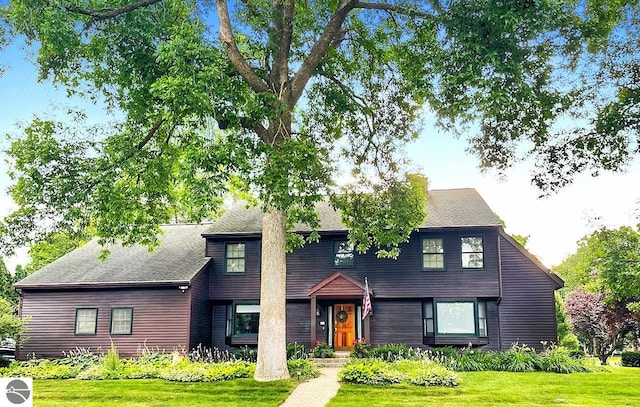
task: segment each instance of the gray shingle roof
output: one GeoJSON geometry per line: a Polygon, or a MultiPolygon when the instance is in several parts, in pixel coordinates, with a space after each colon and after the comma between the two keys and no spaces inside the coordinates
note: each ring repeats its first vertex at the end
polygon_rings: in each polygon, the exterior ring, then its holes
{"type": "MultiPolygon", "coordinates": [[[[126,248],[119,245],[112,245],[105,247],[112,252],[105,262],[98,261],[98,257],[102,248],[95,239],[48,265],[17,283],[17,288],[27,288],[135,285],[156,285],[189,282],[211,259],[204,257],[205,241],[201,236],[252,233],[260,233],[262,214],[259,207],[248,208],[242,203],[228,210],[216,223],[205,225],[167,225],[162,227],[164,234],[159,237],[160,245],[156,252],[149,254],[146,248],[138,245],[126,248]]],[[[428,216],[420,228],[467,227],[500,226],[499,220],[475,189],[429,190],[427,205],[428,216]]],[[[326,202],[319,202],[316,207],[320,215],[320,231],[344,231],[339,214],[326,202]]],[[[306,225],[299,225],[295,230],[301,232],[310,231],[306,225]]]]}
{"type": "MultiPolygon", "coordinates": [[[[501,222],[474,188],[434,190],[428,191],[427,208],[427,217],[419,228],[471,227],[499,226],[501,222]]],[[[238,204],[228,211],[216,222],[210,226],[205,235],[248,233],[260,233],[262,215],[259,207],[247,208],[245,204],[238,204]]],[[[319,231],[342,231],[347,229],[341,222],[340,215],[326,202],[319,202],[316,207],[320,215],[320,226],[319,231]]],[[[300,232],[311,231],[306,225],[298,225],[294,230],[300,232]]]]}
{"type": "Polygon", "coordinates": [[[103,262],[97,259],[102,248],[95,239],[46,266],[17,283],[17,288],[40,287],[58,287],[118,285],[143,285],[148,284],[157,285],[186,282],[190,281],[211,259],[204,257],[205,249],[205,241],[201,235],[210,225],[167,225],[162,227],[164,234],[159,236],[160,244],[156,252],[148,253],[147,248],[139,245],[128,247],[117,245],[105,246],[112,254],[103,262]]]}

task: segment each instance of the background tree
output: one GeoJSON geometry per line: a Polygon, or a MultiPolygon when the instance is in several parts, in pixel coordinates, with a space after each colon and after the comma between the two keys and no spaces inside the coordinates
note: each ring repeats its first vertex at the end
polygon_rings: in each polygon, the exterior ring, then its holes
{"type": "Polygon", "coordinates": [[[620,301],[635,303],[640,299],[640,233],[632,227],[624,226],[616,229],[602,227],[579,241],[577,252],[553,270],[566,281],[569,288],[583,286],[590,290],[604,294],[607,302],[620,301]]]}
{"type": "MultiPolygon", "coordinates": [[[[553,121],[572,106],[573,91],[556,78],[580,54],[583,35],[607,36],[606,27],[598,31],[573,2],[465,0],[451,2],[326,0],[299,2],[287,0],[216,1],[216,18],[207,12],[211,3],[186,0],[82,1],[13,0],[0,14],[11,29],[37,44],[40,75],[90,98],[103,97],[111,108],[125,112],[123,121],[100,131],[73,132],[66,125],[36,119],[11,147],[17,181],[10,191],[19,208],[0,225],[2,248],[42,238],[53,230],[79,231],[93,226],[102,243],[120,240],[125,244],[157,244],[158,224],[171,220],[174,208],[188,208],[193,221],[217,212],[225,193],[257,197],[263,208],[261,309],[257,380],[287,378],[285,346],[285,249],[304,243],[301,237],[286,233],[296,221],[318,226],[314,204],[328,196],[343,212],[359,251],[375,246],[381,256],[396,256],[398,246],[425,217],[423,206],[419,204],[425,185],[414,177],[403,177],[400,147],[418,134],[421,109],[428,105],[444,124],[463,129],[473,122],[481,130],[470,139],[483,167],[506,168],[515,160],[518,142],[532,146],[527,154],[539,155],[556,150],[551,132],[553,121]],[[333,180],[346,172],[355,182],[341,190],[333,180]],[[357,219],[377,219],[381,230],[357,219]],[[362,202],[367,211],[353,211],[362,202]],[[219,31],[218,42],[211,32],[219,31]]],[[[571,158],[589,168],[593,154],[575,155],[571,158]]],[[[627,10],[622,6],[614,9],[615,16],[627,10]]],[[[597,157],[606,161],[607,151],[597,157]]],[[[542,179],[539,185],[555,184],[542,179]]]]}
{"type": "Polygon", "coordinates": [[[612,306],[605,303],[603,294],[590,293],[581,289],[577,289],[568,295],[565,304],[566,311],[572,328],[580,335],[587,340],[592,347],[594,353],[603,365],[606,365],[608,357],[617,349],[621,349],[626,344],[626,335],[636,329],[637,322],[631,315],[625,304],[619,303],[612,306]]]}
{"type": "Polygon", "coordinates": [[[16,315],[14,307],[9,302],[3,298],[0,298],[0,341],[4,341],[5,339],[10,338],[14,340],[18,343],[20,340],[24,330],[23,320],[16,315]]]}

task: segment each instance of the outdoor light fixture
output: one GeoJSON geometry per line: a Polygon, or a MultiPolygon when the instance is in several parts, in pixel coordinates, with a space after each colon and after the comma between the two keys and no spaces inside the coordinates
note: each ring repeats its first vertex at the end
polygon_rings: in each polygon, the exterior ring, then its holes
{"type": "Polygon", "coordinates": [[[321,310],[318,306],[316,309],[316,315],[318,318],[321,314],[321,310]]]}
{"type": "Polygon", "coordinates": [[[189,290],[189,285],[179,285],[178,287],[181,291],[182,292],[184,293],[188,288],[189,290]]]}

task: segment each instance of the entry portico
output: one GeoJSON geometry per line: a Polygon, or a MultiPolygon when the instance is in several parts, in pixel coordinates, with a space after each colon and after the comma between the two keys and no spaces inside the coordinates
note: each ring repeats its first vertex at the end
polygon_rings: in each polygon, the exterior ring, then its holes
{"type": "MultiPolygon", "coordinates": [[[[311,299],[311,344],[324,341],[337,350],[352,350],[355,340],[364,338],[369,343],[370,327],[369,318],[362,319],[362,301],[365,288],[364,284],[343,273],[338,271],[315,285],[307,292],[311,299]]],[[[373,298],[373,290],[369,289],[369,295],[373,298]]]]}

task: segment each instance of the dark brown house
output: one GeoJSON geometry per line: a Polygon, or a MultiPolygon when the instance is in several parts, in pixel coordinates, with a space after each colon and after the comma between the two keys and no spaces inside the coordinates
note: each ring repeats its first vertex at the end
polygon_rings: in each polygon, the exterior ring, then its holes
{"type": "MultiPolygon", "coordinates": [[[[346,240],[348,234],[337,213],[326,204],[319,204],[321,240],[287,255],[287,340],[311,347],[317,341],[325,341],[337,349],[350,349],[359,337],[373,344],[404,343],[411,346],[472,345],[489,349],[505,349],[517,342],[540,348],[540,341],[556,341],[554,291],[564,285],[561,279],[554,275],[504,231],[496,216],[474,189],[430,190],[427,204],[428,218],[411,237],[396,260],[378,259],[373,251],[357,254],[346,240]],[[362,304],[366,277],[374,312],[362,319],[362,304]]],[[[123,355],[135,354],[140,345],[168,350],[192,348],[199,344],[223,348],[257,344],[260,309],[259,298],[261,235],[261,210],[240,205],[233,208],[211,225],[165,225],[158,252],[148,254],[144,247],[108,247],[112,254],[104,263],[97,260],[101,247],[94,240],[15,284],[22,294],[21,314],[29,316],[27,340],[19,354],[55,357],[75,347],[108,349],[112,340],[123,355]]],[[[296,232],[304,234],[310,231],[301,226],[296,232]]]]}

